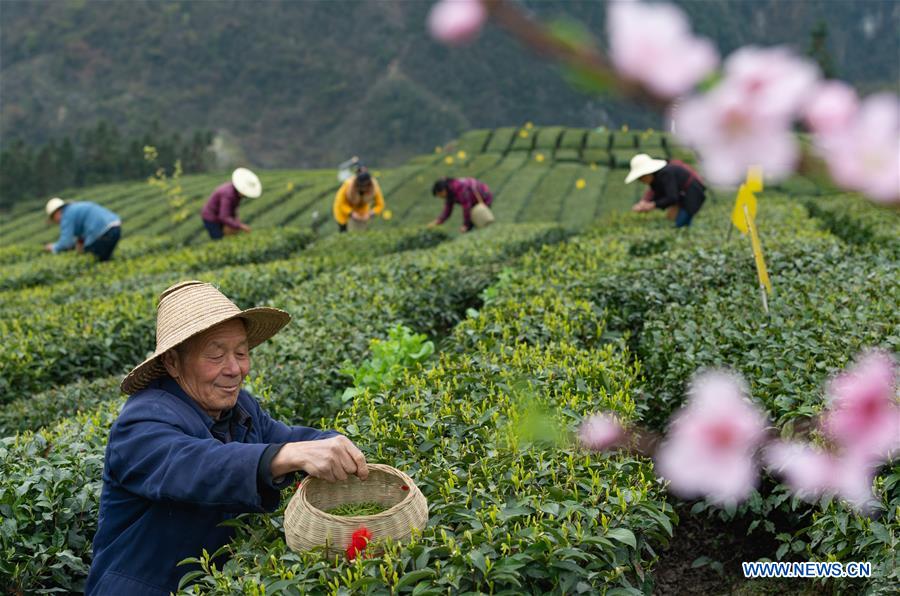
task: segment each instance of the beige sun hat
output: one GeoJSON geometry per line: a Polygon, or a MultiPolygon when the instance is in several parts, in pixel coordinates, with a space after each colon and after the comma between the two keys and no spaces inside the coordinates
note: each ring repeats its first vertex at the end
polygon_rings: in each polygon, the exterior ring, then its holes
{"type": "Polygon", "coordinates": [[[667,161],[660,159],[653,159],[647,154],[637,154],[630,160],[630,171],[625,180],[625,184],[629,184],[644,175],[655,173],[667,165],[667,161]]]}
{"type": "Polygon", "coordinates": [[[61,208],[66,205],[66,201],[57,197],[52,198],[46,203],[45,210],[48,218],[51,218],[54,213],[61,208]]]}
{"type": "Polygon", "coordinates": [[[152,355],[128,373],[121,385],[122,391],[130,395],[145,388],[152,380],[165,375],[166,371],[160,356],[170,349],[222,322],[240,318],[245,322],[248,344],[251,349],[274,335],[290,321],[290,315],[282,310],[266,307],[259,307],[242,310],[209,283],[192,280],[178,283],[164,290],[160,295],[157,311],[156,349],[152,355]]]}
{"type": "Polygon", "coordinates": [[[262,185],[257,175],[250,170],[242,167],[234,170],[232,177],[232,183],[238,192],[242,195],[248,198],[258,198],[262,192],[262,185]]]}

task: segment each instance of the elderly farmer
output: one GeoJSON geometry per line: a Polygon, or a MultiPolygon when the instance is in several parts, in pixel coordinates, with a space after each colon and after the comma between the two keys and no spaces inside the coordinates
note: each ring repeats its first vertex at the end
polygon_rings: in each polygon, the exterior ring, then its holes
{"type": "Polygon", "coordinates": [[[219,525],[241,512],[272,512],[279,506],[280,490],[292,484],[295,471],[332,481],[354,474],[364,480],[368,474],[365,457],[351,441],[335,432],[288,425],[272,419],[241,385],[250,369],[250,350],[278,332],[291,318],[285,311],[263,307],[241,310],[210,284],[188,280],[164,290],[158,303],[156,352],[125,376],[121,389],[130,396],[111,429],[105,456],[98,529],[93,542],[93,561],[85,590],[88,595],[164,595],[176,591],[180,577],[189,570],[176,564],[184,558],[215,551],[228,542],[233,529],[219,525]]]}
{"type": "Polygon", "coordinates": [[[249,233],[252,229],[238,219],[238,208],[242,198],[258,198],[262,192],[262,186],[258,177],[251,170],[244,168],[237,168],[232,175],[232,180],[220,186],[210,195],[201,212],[201,216],[211,239],[218,240],[225,235],[231,235],[242,231],[249,233]]]}
{"type": "Polygon", "coordinates": [[[464,233],[470,231],[474,226],[472,219],[472,210],[475,205],[481,203],[490,206],[493,200],[493,196],[488,186],[484,183],[474,178],[442,178],[434,182],[432,189],[432,194],[445,200],[444,209],[437,219],[427,225],[431,227],[441,225],[450,217],[455,203],[459,203],[463,210],[463,225],[459,230],[464,233]]]}
{"type": "Polygon", "coordinates": [[[660,159],[654,159],[646,154],[637,154],[630,162],[630,171],[625,181],[628,185],[637,179],[650,186],[640,201],[633,206],[632,210],[638,212],[650,211],[656,208],[677,210],[674,218],[676,228],[689,226],[693,218],[700,209],[705,199],[705,186],[697,173],[684,163],[674,160],[668,162],[660,159]]]}
{"type": "Polygon", "coordinates": [[[378,183],[365,168],[360,168],[356,175],[345,180],[336,194],[333,206],[333,215],[337,223],[340,232],[346,232],[349,224],[358,229],[364,229],[372,214],[381,214],[385,206],[384,198],[378,183]]]}
{"type": "Polygon", "coordinates": [[[94,254],[99,261],[109,261],[121,235],[121,221],[118,215],[96,203],[88,202],[67,202],[59,198],[52,198],[46,203],[45,210],[50,221],[60,226],[60,236],[57,242],[44,245],[46,251],[57,253],[75,248],[94,254]]]}

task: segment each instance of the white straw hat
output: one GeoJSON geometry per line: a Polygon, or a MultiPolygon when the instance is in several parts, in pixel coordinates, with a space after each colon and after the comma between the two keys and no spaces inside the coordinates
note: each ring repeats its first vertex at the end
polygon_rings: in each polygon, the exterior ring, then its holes
{"type": "Polygon", "coordinates": [[[48,219],[59,209],[66,205],[66,203],[63,199],[56,197],[49,199],[46,204],[45,209],[48,219]]]}
{"type": "Polygon", "coordinates": [[[257,175],[247,168],[236,168],[232,175],[232,183],[238,192],[242,195],[249,198],[258,198],[262,192],[262,185],[257,175]]]}
{"type": "Polygon", "coordinates": [[[655,173],[667,165],[667,161],[660,159],[653,159],[647,154],[637,154],[630,160],[630,171],[625,180],[625,184],[629,184],[644,175],[655,173]]]}
{"type": "Polygon", "coordinates": [[[165,375],[166,371],[160,356],[170,349],[222,322],[240,318],[245,322],[248,344],[251,349],[274,335],[290,321],[290,315],[282,310],[266,307],[259,307],[242,310],[217,289],[208,283],[191,280],[173,285],[161,293],[157,310],[156,348],[153,354],[129,373],[121,384],[122,391],[130,395],[145,388],[154,379],[165,375]]]}

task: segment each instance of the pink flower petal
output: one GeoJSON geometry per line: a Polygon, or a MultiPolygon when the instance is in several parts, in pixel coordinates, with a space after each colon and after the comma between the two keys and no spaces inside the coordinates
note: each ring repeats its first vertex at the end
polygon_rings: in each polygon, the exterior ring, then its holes
{"type": "Polygon", "coordinates": [[[891,456],[894,451],[900,449],[900,408],[895,400],[895,387],[894,364],[890,356],[881,352],[874,352],[862,357],[855,366],[836,377],[829,386],[830,405],[822,423],[823,431],[848,453],[881,462],[891,456]]]}
{"type": "Polygon", "coordinates": [[[846,129],[852,122],[859,108],[859,100],[855,90],[849,85],[841,81],[831,80],[821,83],[808,100],[803,110],[805,120],[814,133],[825,135],[846,129]]]}
{"type": "Polygon", "coordinates": [[[689,22],[683,11],[673,4],[646,4],[638,2],[610,2],[608,12],[608,31],[610,42],[610,57],[615,68],[624,76],[640,83],[652,92],[662,97],[675,97],[688,91],[714,70],[718,63],[718,55],[712,43],[705,39],[697,38],[691,35],[689,22]]]}
{"type": "Polygon", "coordinates": [[[625,436],[624,430],[620,423],[612,416],[608,414],[597,414],[590,417],[583,422],[579,430],[579,439],[582,445],[589,449],[597,451],[602,451],[610,448],[622,440],[625,436]]]}
{"type": "Polygon", "coordinates": [[[716,503],[736,502],[746,498],[757,482],[757,468],[753,455],[764,437],[766,421],[761,411],[746,398],[746,388],[736,376],[722,372],[708,372],[697,377],[692,383],[687,404],[673,417],[668,436],[657,453],[657,471],[669,481],[672,492],[687,498],[703,496],[716,503]]]}
{"type": "Polygon", "coordinates": [[[434,38],[449,45],[463,45],[471,42],[477,37],[487,18],[487,12],[479,0],[442,0],[433,6],[428,15],[428,28],[434,38]]]}
{"type": "Polygon", "coordinates": [[[819,70],[813,62],[805,58],[801,58],[785,47],[763,48],[748,46],[737,50],[725,61],[725,75],[730,84],[738,86],[746,99],[753,104],[758,115],[766,119],[773,118],[792,119],[806,100],[810,97],[819,79],[819,70]]]}
{"type": "Polygon", "coordinates": [[[850,124],[829,134],[815,137],[817,148],[828,164],[831,175],[835,182],[844,188],[860,191],[876,201],[886,203],[900,203],[900,127],[900,102],[895,94],[881,93],[866,98],[850,124]]]}
{"type": "Polygon", "coordinates": [[[766,448],[764,453],[767,466],[771,471],[784,477],[786,484],[799,498],[813,502],[826,495],[841,497],[846,500],[857,510],[866,510],[873,498],[872,485],[875,474],[875,466],[870,462],[850,456],[837,457],[806,444],[795,442],[776,442],[766,448]]]}

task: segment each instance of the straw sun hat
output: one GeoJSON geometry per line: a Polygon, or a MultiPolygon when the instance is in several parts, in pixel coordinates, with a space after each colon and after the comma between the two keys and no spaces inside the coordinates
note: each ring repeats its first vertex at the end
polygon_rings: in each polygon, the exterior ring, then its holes
{"type": "Polygon", "coordinates": [[[232,183],[238,192],[242,195],[248,198],[258,198],[262,192],[262,186],[260,180],[251,170],[242,167],[234,170],[232,177],[232,183]]]}
{"type": "Polygon", "coordinates": [[[157,314],[156,349],[152,355],[132,370],[124,379],[121,385],[122,391],[130,395],[145,388],[154,379],[165,375],[166,371],[160,356],[170,349],[222,322],[240,318],[245,322],[248,344],[251,349],[274,335],[290,321],[289,313],[274,308],[259,307],[242,310],[211,284],[194,280],[181,282],[168,288],[160,295],[157,314]]]}
{"type": "Polygon", "coordinates": [[[641,176],[654,173],[660,170],[668,164],[665,160],[651,158],[648,154],[637,154],[630,160],[630,171],[625,180],[625,184],[629,184],[641,177],[641,176]]]}
{"type": "Polygon", "coordinates": [[[46,203],[45,210],[48,218],[52,217],[53,213],[54,213],[65,205],[66,203],[63,199],[56,197],[52,198],[46,203]]]}

